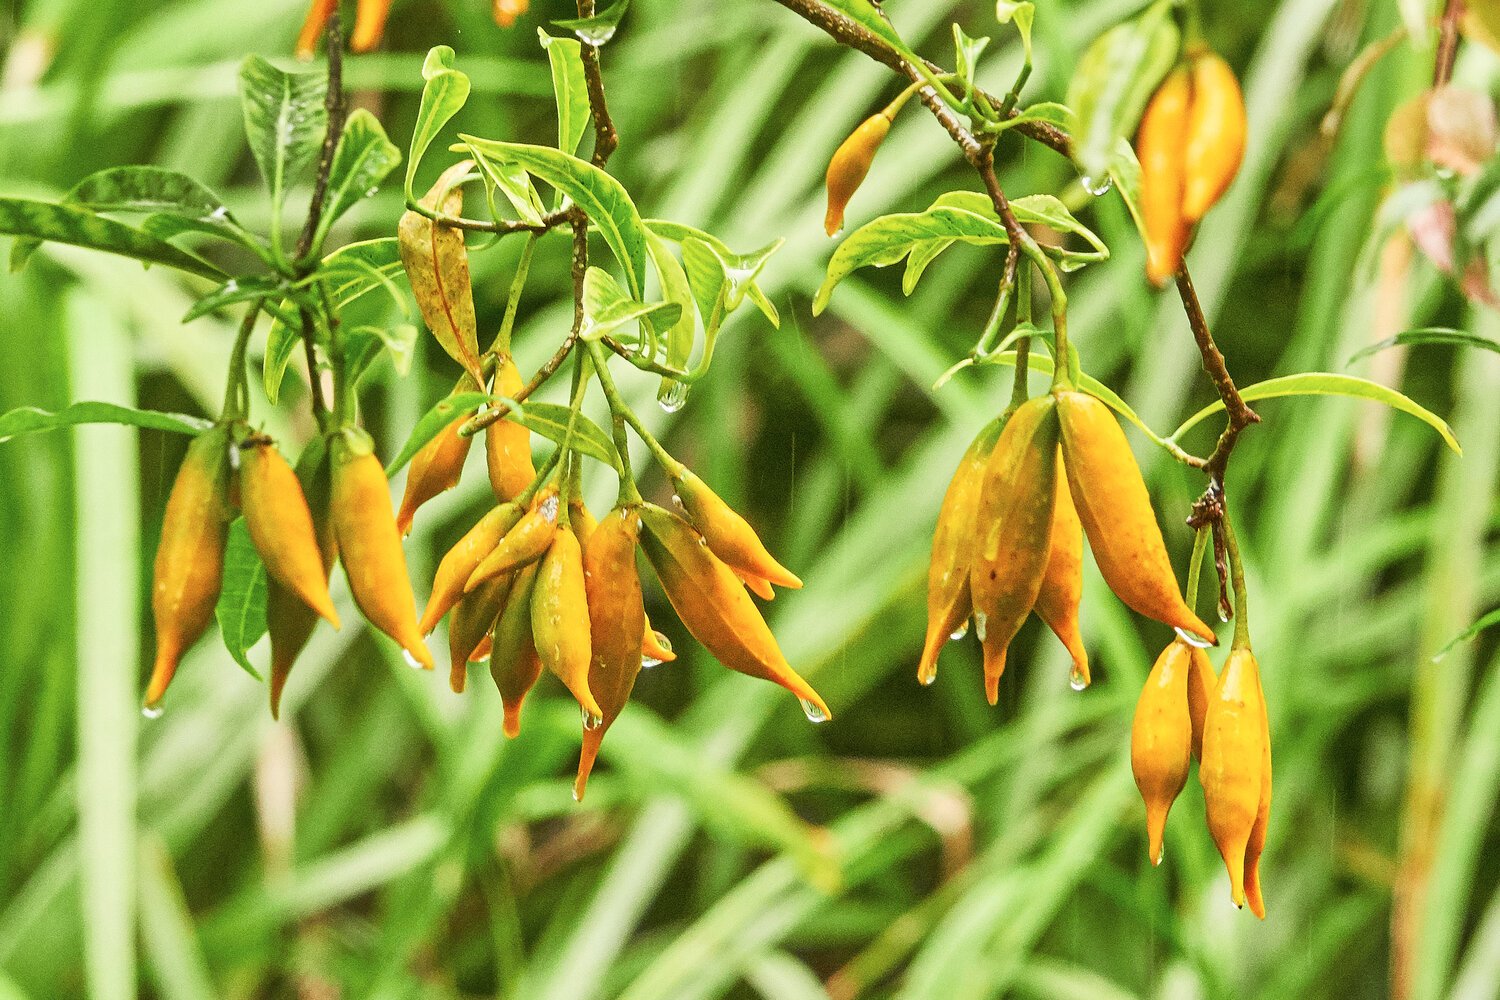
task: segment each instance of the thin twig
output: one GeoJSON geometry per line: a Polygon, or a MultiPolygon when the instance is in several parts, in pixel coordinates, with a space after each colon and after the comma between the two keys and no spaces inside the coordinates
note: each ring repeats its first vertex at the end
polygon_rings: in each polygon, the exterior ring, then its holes
{"type": "Polygon", "coordinates": [[[1433,81],[1434,88],[1445,86],[1450,81],[1455,61],[1460,23],[1465,7],[1464,0],[1446,0],[1440,24],[1440,31],[1434,70],[1433,81]]]}
{"type": "Polygon", "coordinates": [[[305,259],[312,250],[312,243],[320,223],[334,158],[342,132],[345,118],[342,85],[342,58],[343,40],[339,13],[336,6],[329,15],[326,34],[327,52],[327,87],[325,97],[327,124],[318,162],[313,191],[307,219],[297,245],[294,260],[303,276],[314,268],[305,259]]]}
{"type": "MultiPolygon", "coordinates": [[[[585,42],[581,49],[586,85],[594,123],[595,143],[592,159],[594,165],[603,168],[618,145],[618,135],[608,109],[597,46],[585,42]]],[[[577,10],[580,18],[592,17],[595,13],[595,0],[577,0],[577,10]]]]}
{"type": "Polygon", "coordinates": [[[1260,417],[1244,401],[1227,369],[1225,360],[1213,339],[1186,265],[1176,275],[1176,285],[1203,361],[1203,368],[1215,386],[1225,407],[1228,422],[1214,450],[1205,463],[1204,470],[1210,477],[1212,487],[1215,483],[1222,489],[1224,476],[1229,459],[1241,431],[1246,427],[1260,421],[1260,417]]]}

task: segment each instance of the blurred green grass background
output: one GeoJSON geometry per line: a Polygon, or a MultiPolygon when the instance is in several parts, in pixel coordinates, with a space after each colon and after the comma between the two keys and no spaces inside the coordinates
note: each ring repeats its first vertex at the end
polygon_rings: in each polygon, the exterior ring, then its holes
{"type": "MultiPolygon", "coordinates": [[[[1256,998],[1500,996],[1500,879],[1494,806],[1500,770],[1500,679],[1492,635],[1432,663],[1431,654],[1500,597],[1495,511],[1500,357],[1429,347],[1362,360],[1350,370],[1390,381],[1452,422],[1466,452],[1458,459],[1421,423],[1344,399],[1270,400],[1236,452],[1229,483],[1251,578],[1253,635],[1265,677],[1276,755],[1276,799],[1265,869],[1267,922],[1233,910],[1193,779],[1171,815],[1165,864],[1150,868],[1128,758],[1130,712],[1166,629],[1128,614],[1088,566],[1083,626],[1096,669],[1093,688],[1069,691],[1064,650],[1034,622],[1020,635],[996,710],[983,704],[976,648],[954,644],[932,689],[915,685],[929,534],[947,478],[969,438],[1008,398],[1008,369],[964,374],[934,393],[933,380],[970,346],[990,306],[997,256],[953,249],[906,300],[893,273],[860,272],[815,321],[808,306],[833,243],[821,235],[822,170],[842,135],[899,89],[885,68],[843,50],[769,0],[693,4],[637,0],[603,62],[622,147],[611,163],[645,213],[707,228],[740,250],[788,237],[761,280],[785,318],[779,333],[744,309],[721,342],[713,374],[675,415],[654,407],[654,379],[623,375],[625,388],[678,454],[749,518],[808,586],[766,609],[789,657],[829,699],[836,720],[813,728],[784,691],[727,673],[693,644],[649,585],[649,611],[683,656],[643,675],[581,806],[569,797],[579,718],[558,684],[543,683],[516,742],[501,738],[499,700],[481,671],[461,698],[358,628],[320,632],[290,680],[283,724],[270,722],[264,689],[207,639],[186,659],[161,720],[143,721],[137,704],[150,642],[147,573],[181,440],[106,426],[0,443],[0,997],[740,998],[1256,998]]],[[[1188,258],[1218,338],[1241,384],[1304,369],[1343,371],[1351,353],[1405,326],[1450,324],[1495,338],[1500,326],[1419,262],[1395,275],[1374,241],[1384,120],[1431,76],[1431,54],[1407,45],[1376,67],[1331,146],[1316,134],[1343,66],[1397,22],[1396,5],[1352,0],[1206,5],[1208,38],[1242,72],[1252,139],[1241,175],[1188,258]]],[[[244,221],[265,220],[232,85],[243,54],[286,55],[304,12],[299,2],[24,0],[0,12],[0,181],[5,193],[52,197],[95,168],[138,161],[184,169],[217,188],[244,221]]],[[[89,398],[191,412],[212,411],[221,393],[232,317],[178,324],[192,297],[176,276],[52,247],[0,283],[0,410],[89,398]]],[[[1066,161],[1014,138],[998,152],[1007,192],[1062,192],[1113,247],[1114,259],[1070,280],[1071,327],[1086,365],[1161,430],[1212,399],[1176,299],[1146,290],[1140,246],[1116,197],[1089,202],[1066,161]]],[[[506,33],[478,0],[397,0],[384,52],[347,62],[352,101],[376,111],[399,146],[408,140],[427,47],[451,43],[477,91],[456,124],[474,134],[546,144],[554,132],[548,71],[534,29],[572,6],[545,0],[506,33]]],[[[938,127],[912,112],[899,121],[850,211],[851,225],[976,183],[938,127]]],[[[1041,2],[1030,100],[1058,99],[1085,43],[1138,3],[1041,2]]],[[[457,374],[427,341],[410,378],[380,372],[365,413],[386,456],[457,374]]],[[[548,356],[568,323],[567,240],[541,242],[517,337],[523,370],[548,356]]],[[[424,510],[407,548],[420,599],[437,557],[486,507],[478,452],[462,486],[424,510]]],[[[1000,39],[988,2],[887,0],[904,35],[945,59],[950,19],[1000,39]]],[[[1132,434],[1180,568],[1191,540],[1182,520],[1202,482],[1132,434]]],[[[481,325],[494,329],[519,245],[511,240],[474,257],[481,325]]],[[[401,206],[395,184],[338,227],[344,240],[389,234],[401,206]]],[[[290,448],[310,431],[305,416],[256,402],[255,415],[290,448]]],[[[1465,45],[1457,79],[1493,93],[1496,59],[1465,45]]],[[[1009,37],[986,56],[986,85],[1003,91],[1020,58],[1009,37]]],[[[587,485],[596,507],[611,502],[603,476],[587,485]]],[[[1205,453],[1215,430],[1205,426],[1186,445],[1205,453]]]]}

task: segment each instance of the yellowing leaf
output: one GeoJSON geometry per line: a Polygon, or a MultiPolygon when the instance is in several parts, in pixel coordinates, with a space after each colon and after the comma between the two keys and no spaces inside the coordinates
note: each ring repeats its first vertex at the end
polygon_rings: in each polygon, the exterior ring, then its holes
{"type": "MultiPolygon", "coordinates": [[[[478,357],[477,328],[466,247],[462,230],[439,225],[415,211],[407,210],[400,219],[398,231],[400,255],[416,300],[425,321],[444,350],[474,376],[477,381],[482,381],[478,357]]],[[[462,212],[462,190],[459,184],[474,164],[466,160],[448,168],[420,203],[425,208],[444,215],[457,216],[462,212]]]]}

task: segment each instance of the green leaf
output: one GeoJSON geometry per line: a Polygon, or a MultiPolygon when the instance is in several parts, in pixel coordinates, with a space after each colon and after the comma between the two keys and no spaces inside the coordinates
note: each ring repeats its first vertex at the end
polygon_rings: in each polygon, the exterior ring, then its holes
{"type": "MultiPolygon", "coordinates": [[[[727,259],[737,256],[721,240],[705,231],[679,223],[654,219],[649,219],[644,222],[649,231],[680,245],[687,239],[697,239],[708,245],[718,256],[727,259]]],[[[751,281],[747,290],[747,296],[757,307],[774,328],[780,328],[779,312],[760,287],[758,281],[751,281]]]]}
{"type": "Polygon", "coordinates": [[[999,221],[967,210],[944,206],[935,206],[922,213],[899,213],[882,216],[860,227],[843,240],[830,259],[825,279],[815,295],[813,309],[815,316],[824,310],[836,285],[854,271],[865,266],[885,266],[895,263],[927,243],[941,241],[948,245],[956,241],[976,245],[995,245],[1008,243],[1007,234],[999,221]]]}
{"type": "Polygon", "coordinates": [[[183,317],[181,322],[186,323],[231,305],[248,301],[272,298],[285,289],[280,278],[268,276],[229,280],[198,299],[183,317]]]}
{"type": "MultiPolygon", "coordinates": [[[[17,198],[0,198],[0,234],[11,235],[72,245],[133,258],[147,264],[160,264],[218,281],[225,277],[224,273],[213,265],[147,232],[101,216],[81,207],[17,198]]],[[[24,264],[24,252],[18,262],[24,264]]]]}
{"type": "Polygon", "coordinates": [[[1055,102],[1038,102],[1018,111],[1016,115],[998,123],[998,128],[1002,130],[1009,129],[1026,122],[1043,122],[1065,129],[1071,127],[1074,119],[1072,110],[1063,104],[1055,102]]]}
{"type": "Polygon", "coordinates": [[[1465,346],[1500,353],[1500,342],[1477,335],[1449,328],[1428,327],[1404,331],[1360,350],[1349,358],[1348,364],[1398,345],[1420,345],[1431,344],[1451,346],[1465,346]]]}
{"type": "Polygon", "coordinates": [[[1067,91],[1066,104],[1074,110],[1076,119],[1073,129],[1073,156],[1086,177],[1101,179],[1108,175],[1116,142],[1133,134],[1151,94],[1177,59],[1181,35],[1172,13],[1177,0],[1158,0],[1137,17],[1116,26],[1097,38],[1080,59],[1067,91]]]}
{"type": "Polygon", "coordinates": [[[1022,42],[1025,59],[1029,62],[1032,56],[1032,47],[1031,34],[1035,11],[1034,3],[1023,0],[997,0],[996,9],[997,20],[1002,24],[1014,24],[1022,42]]]}
{"type": "MultiPolygon", "coordinates": [[[[693,311],[695,302],[686,272],[671,250],[666,239],[648,230],[648,250],[657,273],[664,300],[679,305],[677,320],[667,325],[660,315],[652,319],[656,332],[666,334],[665,364],[669,367],[683,371],[691,358],[697,326],[693,311]]],[[[660,392],[668,392],[675,381],[664,377],[660,392]]]]}
{"type": "Polygon", "coordinates": [[[510,203],[523,223],[539,226],[543,224],[544,207],[525,168],[515,163],[497,161],[471,145],[466,148],[479,168],[486,185],[492,214],[499,215],[494,202],[494,192],[498,190],[510,203]]]}
{"type": "Polygon", "coordinates": [[[871,32],[910,61],[916,62],[919,58],[894,29],[877,6],[868,0],[827,0],[827,5],[839,11],[871,32]]]}
{"type": "Polygon", "coordinates": [[[240,516],[230,525],[224,559],[223,583],[215,613],[224,645],[234,660],[249,674],[258,680],[262,677],[250,663],[246,652],[266,633],[267,574],[263,563],[251,540],[244,518],[240,516]]]}
{"type": "Polygon", "coordinates": [[[1133,148],[1127,139],[1121,138],[1116,143],[1115,155],[1111,162],[1109,177],[1114,190],[1120,195],[1142,239],[1146,239],[1146,226],[1140,206],[1141,190],[1141,168],[1133,148]]]}
{"type": "Polygon", "coordinates": [[[327,124],[325,107],[326,81],[321,73],[284,73],[259,56],[251,55],[242,64],[239,75],[242,108],[246,134],[251,150],[272,197],[272,218],[278,220],[290,182],[311,164],[318,153],[327,124]]]}
{"type": "Polygon", "coordinates": [[[586,213],[616,257],[625,273],[626,286],[633,297],[642,299],[646,264],[646,233],[640,215],[625,189],[615,178],[592,164],[559,150],[533,145],[500,142],[463,135],[462,139],[476,152],[517,164],[570,198],[586,213]]]}
{"type": "Polygon", "coordinates": [[[623,325],[656,316],[661,317],[663,323],[670,325],[680,318],[681,308],[678,304],[669,302],[643,303],[630,298],[611,275],[599,268],[590,266],[586,271],[583,285],[584,319],[579,335],[586,341],[597,340],[612,333],[623,325]]]}
{"type": "Polygon", "coordinates": [[[437,135],[465,104],[470,94],[471,84],[468,76],[454,68],[454,50],[445,44],[429,49],[422,68],[422,74],[425,81],[417,118],[411,141],[404,186],[407,202],[415,200],[413,185],[416,173],[425,154],[437,135]]]}
{"type": "MultiPolygon", "coordinates": [[[[1343,374],[1313,372],[1289,375],[1264,381],[1241,389],[1240,394],[1245,401],[1252,402],[1257,400],[1302,395],[1335,395],[1375,401],[1418,418],[1435,430],[1455,453],[1462,454],[1462,450],[1447,423],[1400,392],[1370,380],[1343,374]]],[[[1224,409],[1222,401],[1216,401],[1188,418],[1169,438],[1174,441],[1179,440],[1184,433],[1207,417],[1224,409]]]]}
{"type": "Polygon", "coordinates": [[[1484,630],[1500,623],[1500,608],[1496,608],[1484,615],[1462,632],[1445,644],[1434,656],[1435,661],[1441,659],[1458,644],[1471,640],[1484,630]]]}
{"type": "Polygon", "coordinates": [[[927,268],[933,260],[957,241],[955,238],[926,240],[912,250],[907,258],[907,262],[902,284],[903,294],[910,296],[927,268]]]}
{"type": "Polygon", "coordinates": [[[345,362],[350,380],[357,383],[384,349],[390,352],[395,371],[402,377],[409,373],[419,332],[416,326],[410,323],[397,323],[388,325],[360,325],[344,331],[345,362]]]}
{"type": "Polygon", "coordinates": [[[581,56],[581,43],[573,39],[555,37],[538,28],[540,43],[547,52],[557,109],[558,127],[558,147],[563,153],[574,154],[585,131],[591,111],[584,68],[581,56]]]}
{"type": "Polygon", "coordinates": [[[618,0],[614,4],[591,17],[551,21],[553,25],[574,32],[582,42],[601,47],[612,39],[624,14],[628,8],[630,0],[618,0]]]}
{"type": "Polygon", "coordinates": [[[82,424],[111,423],[191,435],[197,435],[212,426],[212,421],[183,414],[137,409],[104,402],[85,401],[72,404],[59,411],[54,412],[32,407],[17,408],[0,415],[0,443],[21,434],[48,431],[82,424]]]}
{"type": "Polygon", "coordinates": [[[350,114],[346,122],[331,166],[325,204],[313,246],[321,247],[330,226],[354,205],[375,193],[379,185],[401,161],[401,152],[388,138],[375,116],[366,109],[360,107],[350,114]]]}
{"type": "Polygon", "coordinates": [[[474,414],[478,408],[490,402],[495,398],[483,392],[472,391],[451,394],[435,403],[417,422],[400,452],[386,467],[386,477],[394,476],[422,448],[459,417],[474,414]]]}
{"type": "Polygon", "coordinates": [[[962,97],[967,102],[972,100],[975,87],[974,77],[977,70],[978,60],[991,41],[989,37],[971,38],[962,29],[960,25],[954,22],[952,28],[955,50],[956,70],[963,89],[962,97]]]}
{"type": "MultiPolygon", "coordinates": [[[[566,405],[528,401],[524,404],[514,404],[506,418],[521,424],[532,431],[561,445],[568,436],[567,432],[571,411],[566,405]]],[[[598,425],[580,413],[574,423],[571,445],[575,450],[619,471],[620,461],[611,439],[598,425]]]]}

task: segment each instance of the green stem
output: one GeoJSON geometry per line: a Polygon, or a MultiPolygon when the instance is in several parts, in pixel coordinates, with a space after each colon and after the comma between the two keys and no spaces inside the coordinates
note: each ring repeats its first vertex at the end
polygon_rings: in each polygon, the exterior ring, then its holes
{"type": "Polygon", "coordinates": [[[1054,331],[1054,356],[1053,389],[1073,389],[1067,327],[1067,298],[1060,279],[1050,260],[1030,236],[1025,234],[1021,247],[1022,251],[1036,265],[1048,287],[1054,331]]]}
{"type": "MultiPolygon", "coordinates": [[[[580,352],[575,363],[569,419],[560,450],[572,461],[571,449],[579,413],[587,391],[589,370],[591,359],[589,354],[580,352]]],[[[562,503],[559,514],[559,525],[566,526],[569,522],[567,504],[571,497],[575,484],[572,476],[564,475],[560,489],[560,498],[562,503]]]]}
{"type": "Polygon", "coordinates": [[[222,416],[223,420],[243,419],[248,415],[249,395],[246,367],[248,343],[260,311],[261,302],[257,300],[251,303],[236,335],[229,362],[222,416]]]}
{"type": "Polygon", "coordinates": [[[619,477],[620,501],[626,503],[641,503],[642,498],[634,481],[629,454],[629,444],[625,428],[629,407],[620,396],[608,370],[608,358],[598,342],[588,342],[586,347],[593,360],[595,374],[599,381],[611,412],[611,428],[614,444],[620,460],[619,477]]]}
{"type": "MultiPolygon", "coordinates": [[[[646,445],[658,463],[671,478],[677,478],[685,471],[685,467],[668,453],[655,437],[648,431],[621,396],[605,364],[596,363],[595,372],[613,413],[623,419],[646,445]]],[[[597,343],[589,342],[586,346],[590,352],[598,352],[602,350],[597,343]]],[[[596,361],[603,361],[603,357],[596,357],[596,361]]]]}
{"type": "MultiPolygon", "coordinates": [[[[887,119],[893,121],[895,117],[909,100],[930,84],[925,79],[911,82],[904,90],[883,109],[883,113],[887,119]]],[[[932,78],[940,81],[957,80],[959,75],[954,73],[936,75],[932,78]]]]}
{"type": "Polygon", "coordinates": [[[501,326],[488,352],[510,355],[512,335],[521,295],[527,280],[535,246],[539,238],[539,233],[530,233],[517,264],[515,273],[509,289],[507,303],[501,326]]]}
{"type": "Polygon", "coordinates": [[[1235,622],[1233,647],[1239,649],[1250,649],[1248,613],[1248,598],[1241,553],[1227,508],[1222,516],[1221,522],[1224,533],[1235,603],[1235,622]]]}
{"type": "Polygon", "coordinates": [[[1186,596],[1186,602],[1189,608],[1196,610],[1199,589],[1200,573],[1202,558],[1208,542],[1211,531],[1210,527],[1206,525],[1196,531],[1193,549],[1188,570],[1186,596]]]}
{"type": "MultiPolygon", "coordinates": [[[[1031,337],[1020,338],[1016,343],[1014,376],[1011,401],[1008,407],[1012,413],[1028,399],[1029,357],[1031,337]]],[[[1030,323],[1032,319],[1030,274],[1025,265],[1018,267],[1015,276],[1017,304],[1017,324],[1030,323]]]]}

